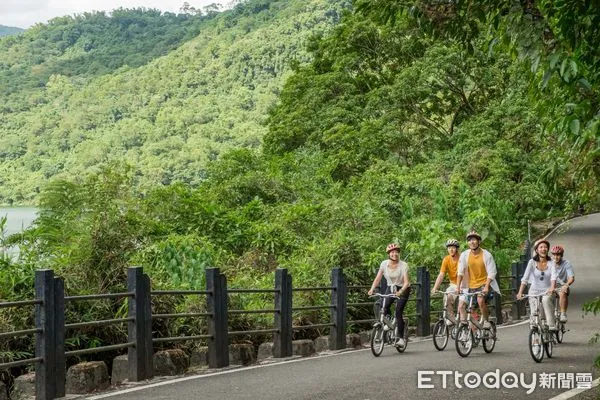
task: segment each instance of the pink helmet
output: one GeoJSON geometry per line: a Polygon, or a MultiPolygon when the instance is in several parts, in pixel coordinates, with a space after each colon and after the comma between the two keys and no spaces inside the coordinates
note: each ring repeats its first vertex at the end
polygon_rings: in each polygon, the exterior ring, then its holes
{"type": "Polygon", "coordinates": [[[556,245],[551,248],[551,253],[554,254],[558,254],[563,255],[564,253],[564,249],[563,247],[559,245],[556,245]]]}
{"type": "Polygon", "coordinates": [[[389,243],[386,248],[386,252],[389,253],[393,250],[400,250],[400,247],[398,243],[389,243]]]}

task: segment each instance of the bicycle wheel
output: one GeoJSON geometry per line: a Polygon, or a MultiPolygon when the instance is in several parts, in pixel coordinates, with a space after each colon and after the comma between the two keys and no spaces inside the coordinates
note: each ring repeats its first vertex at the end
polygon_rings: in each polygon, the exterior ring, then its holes
{"type": "Polygon", "coordinates": [[[385,341],[385,333],[381,324],[373,327],[371,334],[370,342],[372,354],[377,357],[381,355],[384,347],[385,341]]]}
{"type": "Polygon", "coordinates": [[[447,345],[448,341],[449,332],[444,320],[440,320],[434,325],[433,332],[433,343],[435,347],[438,351],[443,351],[447,345]]]}
{"type": "Polygon", "coordinates": [[[455,324],[452,327],[451,331],[450,329],[450,336],[453,341],[455,341],[456,340],[458,327],[457,324],[455,324]]]}
{"type": "Polygon", "coordinates": [[[558,343],[562,343],[563,341],[565,329],[565,327],[564,323],[560,322],[559,321],[555,335],[556,333],[556,339],[558,343]]]}
{"type": "Polygon", "coordinates": [[[455,346],[458,354],[462,357],[467,357],[470,353],[472,351],[474,339],[473,334],[469,326],[465,324],[466,325],[462,325],[458,328],[455,342],[455,346]]]}
{"type": "Polygon", "coordinates": [[[483,347],[485,352],[490,354],[493,350],[495,346],[496,340],[496,333],[497,331],[495,322],[489,320],[490,326],[491,324],[490,329],[486,330],[484,330],[483,343],[483,347]]]}
{"type": "Polygon", "coordinates": [[[404,347],[401,347],[395,346],[396,350],[400,353],[402,353],[406,350],[408,343],[408,321],[405,317],[404,319],[404,329],[403,336],[405,343],[404,347]]]}
{"type": "Polygon", "coordinates": [[[540,333],[537,327],[535,327],[530,330],[529,337],[529,345],[530,353],[532,357],[535,362],[539,363],[543,360],[544,350],[542,344],[542,338],[540,333]]]}
{"type": "Polygon", "coordinates": [[[545,352],[548,358],[552,358],[553,350],[553,344],[552,339],[550,334],[549,333],[548,339],[549,339],[544,345],[545,352]]]}

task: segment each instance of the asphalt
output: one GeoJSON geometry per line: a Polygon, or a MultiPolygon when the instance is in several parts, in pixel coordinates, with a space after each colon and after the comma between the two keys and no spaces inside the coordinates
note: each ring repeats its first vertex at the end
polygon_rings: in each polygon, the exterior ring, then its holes
{"type": "MultiPolygon", "coordinates": [[[[311,399],[376,399],[393,398],[430,399],[449,396],[459,399],[499,399],[512,398],[549,399],[562,394],[562,398],[568,398],[576,384],[577,376],[597,380],[600,372],[592,366],[594,359],[600,352],[600,343],[590,343],[590,338],[600,331],[600,316],[583,315],[582,305],[600,294],[600,213],[568,221],[548,236],[551,244],[561,244],[565,249],[565,255],[574,265],[576,280],[572,287],[568,327],[562,344],[555,345],[553,357],[536,364],[530,357],[528,347],[528,325],[524,323],[503,327],[498,330],[499,339],[493,352],[487,355],[480,346],[474,349],[468,358],[460,358],[451,341],[443,352],[435,350],[431,340],[413,340],[402,355],[393,348],[386,348],[381,357],[376,358],[366,349],[227,370],[186,377],[89,397],[89,399],[109,398],[126,400],[143,399],[282,399],[290,400],[311,399]],[[544,376],[549,377],[549,387],[541,387],[544,376]],[[489,388],[478,382],[478,377],[488,383],[489,388]],[[442,373],[447,377],[445,388],[442,373]]],[[[600,389],[596,387],[570,398],[577,400],[599,399],[600,389]]]]}

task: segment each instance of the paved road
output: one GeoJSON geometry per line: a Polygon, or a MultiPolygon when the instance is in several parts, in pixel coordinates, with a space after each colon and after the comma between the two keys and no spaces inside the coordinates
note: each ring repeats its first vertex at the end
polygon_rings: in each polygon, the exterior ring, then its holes
{"type": "MultiPolygon", "coordinates": [[[[188,377],[174,382],[127,392],[110,394],[110,398],[127,400],[142,399],[303,399],[382,399],[394,397],[418,399],[449,398],[464,399],[503,399],[507,396],[521,398],[525,396],[528,389],[518,383],[516,388],[486,388],[482,385],[476,388],[466,388],[464,378],[459,378],[460,388],[455,383],[456,373],[465,374],[473,372],[482,377],[487,373],[493,373],[511,383],[507,373],[523,374],[525,383],[529,385],[533,382],[537,385],[530,395],[529,399],[548,399],[567,391],[554,383],[552,388],[539,388],[541,373],[592,373],[595,380],[600,374],[592,368],[594,356],[600,352],[600,345],[587,343],[594,332],[600,332],[600,316],[583,316],[580,310],[583,303],[598,295],[600,291],[600,214],[573,219],[548,237],[552,244],[562,244],[566,250],[565,257],[575,265],[576,281],[572,289],[568,328],[563,344],[555,346],[554,357],[537,364],[529,356],[527,343],[528,325],[522,324],[499,329],[499,340],[493,353],[486,355],[479,346],[465,359],[459,357],[451,342],[443,353],[434,349],[431,340],[410,343],[406,353],[398,354],[394,348],[386,348],[380,358],[373,357],[369,350],[351,351],[323,357],[308,358],[281,363],[231,370],[199,377],[188,377]],[[418,371],[452,371],[444,390],[441,375],[433,375],[430,383],[435,388],[418,388],[418,371]]],[[[488,383],[493,384],[496,378],[489,377],[488,383]]]]}

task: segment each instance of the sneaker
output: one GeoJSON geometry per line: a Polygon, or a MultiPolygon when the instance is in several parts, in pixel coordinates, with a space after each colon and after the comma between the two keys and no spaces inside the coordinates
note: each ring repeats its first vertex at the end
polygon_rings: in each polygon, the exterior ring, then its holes
{"type": "Polygon", "coordinates": [[[483,323],[483,329],[491,329],[491,325],[489,321],[487,320],[486,319],[483,323]]]}
{"type": "Polygon", "coordinates": [[[560,322],[565,323],[567,322],[567,316],[565,312],[561,312],[560,317],[560,322]]]}
{"type": "Polygon", "coordinates": [[[395,344],[395,346],[402,348],[404,348],[406,344],[404,338],[398,338],[395,344]]]}

